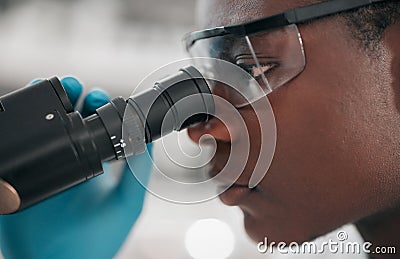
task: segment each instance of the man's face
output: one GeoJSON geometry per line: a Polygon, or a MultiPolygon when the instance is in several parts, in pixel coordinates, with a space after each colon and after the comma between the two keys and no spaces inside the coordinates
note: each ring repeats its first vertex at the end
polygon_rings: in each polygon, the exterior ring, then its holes
{"type": "MultiPolygon", "coordinates": [[[[395,96],[391,87],[392,82],[390,62],[392,54],[384,52],[383,57],[373,62],[353,39],[340,18],[329,18],[298,26],[305,47],[306,67],[301,74],[268,96],[275,115],[277,130],[277,140],[274,158],[266,176],[255,189],[245,189],[255,166],[260,151],[260,127],[253,109],[249,106],[238,109],[249,129],[250,145],[249,158],[243,173],[232,188],[237,188],[234,197],[228,192],[219,196],[225,204],[238,206],[243,210],[245,227],[249,235],[256,241],[267,237],[272,241],[305,241],[326,233],[348,222],[352,222],[393,204],[398,198],[399,179],[396,164],[399,160],[399,153],[394,149],[399,145],[398,132],[400,132],[396,107],[395,96]]],[[[302,6],[314,2],[302,0],[285,1],[267,0],[202,0],[199,7],[200,23],[203,28],[241,23],[281,12],[291,8],[302,6]]],[[[197,143],[202,135],[211,134],[218,143],[216,155],[212,161],[213,174],[223,167],[229,156],[232,143],[240,143],[244,134],[230,135],[222,123],[214,119],[209,122],[189,129],[189,136],[197,143]]],[[[224,95],[216,90],[215,94],[224,95]]]]}

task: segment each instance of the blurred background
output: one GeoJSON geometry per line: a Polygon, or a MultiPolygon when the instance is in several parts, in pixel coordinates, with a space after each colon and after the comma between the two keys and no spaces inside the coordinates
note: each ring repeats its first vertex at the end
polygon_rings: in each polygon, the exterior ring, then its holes
{"type": "Polygon", "coordinates": [[[170,1],[150,0],[142,1],[120,0],[115,1],[99,0],[0,0],[0,30],[1,34],[0,47],[1,54],[0,75],[0,84],[2,88],[2,92],[20,87],[36,77],[48,77],[54,75],[76,75],[88,86],[105,88],[112,95],[128,95],[143,77],[160,66],[184,57],[181,41],[182,35],[193,28],[194,0],[178,0],[170,1]]]}
{"type": "MultiPolygon", "coordinates": [[[[0,0],[0,95],[18,88],[39,77],[74,75],[84,82],[87,91],[94,87],[105,89],[112,96],[122,96],[127,97],[145,76],[159,67],[185,57],[181,40],[184,34],[194,29],[195,0],[66,0],[0,0]]],[[[256,245],[248,240],[243,229],[241,212],[236,208],[229,208],[221,204],[218,199],[196,205],[180,205],[167,202],[151,195],[147,195],[144,212],[116,258],[133,258],[146,259],[171,258],[175,259],[194,258],[220,259],[225,258],[265,258],[269,257],[258,253],[256,245]],[[209,251],[209,254],[201,255],[201,251],[209,251]]],[[[183,169],[176,166],[162,151],[158,142],[155,149],[155,158],[162,170],[178,171],[183,169]]],[[[346,228],[350,239],[361,240],[358,234],[352,226],[346,228]]],[[[363,258],[365,256],[321,255],[317,258],[363,258]]],[[[188,141],[182,141],[190,148],[197,148],[188,141]]],[[[161,184],[154,177],[150,184],[161,184]]],[[[296,258],[310,258],[309,254],[304,256],[296,256],[296,258]]],[[[268,258],[281,258],[277,254],[268,258]]]]}

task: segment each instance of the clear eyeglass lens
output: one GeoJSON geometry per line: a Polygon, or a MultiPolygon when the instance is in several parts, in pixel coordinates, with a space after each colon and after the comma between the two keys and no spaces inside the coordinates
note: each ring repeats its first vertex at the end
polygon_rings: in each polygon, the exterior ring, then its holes
{"type": "MultiPolygon", "coordinates": [[[[220,59],[230,62],[240,67],[252,76],[253,80],[251,80],[245,89],[234,90],[235,93],[228,94],[228,101],[239,107],[255,101],[263,97],[291,80],[304,70],[305,64],[305,58],[304,51],[300,34],[296,25],[291,25],[274,30],[267,31],[244,37],[238,37],[231,35],[222,36],[199,40],[188,50],[191,57],[204,57],[220,59]]],[[[219,71],[210,66],[202,69],[219,71]]],[[[227,92],[225,88],[224,92],[227,92]]]]}

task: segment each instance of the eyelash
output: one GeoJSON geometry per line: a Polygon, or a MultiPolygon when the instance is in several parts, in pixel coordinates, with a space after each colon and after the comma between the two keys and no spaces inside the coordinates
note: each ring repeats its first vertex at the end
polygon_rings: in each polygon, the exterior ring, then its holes
{"type": "MultiPolygon", "coordinates": [[[[254,71],[257,70],[258,70],[258,68],[255,64],[253,65],[241,64],[240,66],[257,80],[258,80],[261,78],[261,74],[259,75],[255,75],[254,71]]],[[[269,67],[267,70],[263,71],[264,75],[267,76],[275,70],[278,66],[278,64],[276,63],[267,63],[263,64],[264,63],[260,64],[261,68],[268,67],[269,67]]]]}

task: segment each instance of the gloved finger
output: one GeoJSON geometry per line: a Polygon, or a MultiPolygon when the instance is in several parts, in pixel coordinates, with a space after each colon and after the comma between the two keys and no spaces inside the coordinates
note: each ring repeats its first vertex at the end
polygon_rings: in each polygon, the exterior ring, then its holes
{"type": "MultiPolygon", "coordinates": [[[[73,77],[65,77],[61,79],[61,82],[74,108],[76,104],[81,94],[82,94],[83,88],[82,84],[75,78],[73,77]]],[[[41,78],[36,78],[29,83],[28,86],[33,85],[45,79],[41,78]]]]}
{"type": "Polygon", "coordinates": [[[34,85],[35,84],[43,80],[43,78],[37,78],[33,80],[29,83],[28,82],[28,86],[34,85]]]}
{"type": "Polygon", "coordinates": [[[128,162],[126,164],[120,181],[118,187],[118,191],[123,192],[132,192],[133,190],[132,185],[138,185],[140,188],[147,185],[150,177],[151,169],[153,166],[152,153],[153,147],[153,143],[149,143],[146,152],[137,156],[129,157],[127,159],[128,162]],[[129,165],[129,164],[133,165],[132,169],[129,165]],[[140,179],[139,183],[137,179],[140,179]],[[135,172],[133,174],[132,170],[135,172]]]}
{"type": "Polygon", "coordinates": [[[96,109],[104,105],[109,102],[110,98],[108,94],[102,90],[98,89],[97,89],[90,91],[85,98],[83,103],[82,112],[81,112],[83,117],[86,117],[94,113],[96,109]]]}
{"type": "Polygon", "coordinates": [[[83,90],[83,86],[82,85],[76,78],[72,77],[65,77],[61,79],[61,82],[74,108],[78,100],[81,95],[83,90]]]}

